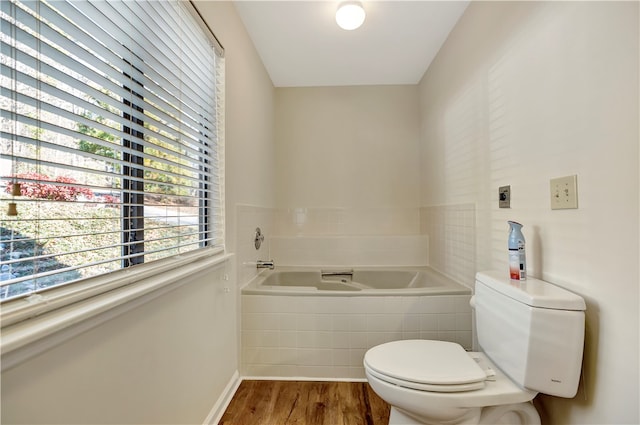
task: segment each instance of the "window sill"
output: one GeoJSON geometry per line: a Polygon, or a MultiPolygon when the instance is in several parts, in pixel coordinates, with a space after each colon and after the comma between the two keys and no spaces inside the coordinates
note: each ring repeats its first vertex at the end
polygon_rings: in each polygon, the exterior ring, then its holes
{"type": "Polygon", "coordinates": [[[178,256],[144,267],[138,267],[124,270],[63,288],[8,303],[2,310],[2,333],[0,337],[0,351],[2,355],[2,371],[8,369],[74,336],[151,300],[186,283],[189,277],[216,266],[223,266],[233,254],[224,254],[219,250],[204,250],[190,255],[178,256]]]}

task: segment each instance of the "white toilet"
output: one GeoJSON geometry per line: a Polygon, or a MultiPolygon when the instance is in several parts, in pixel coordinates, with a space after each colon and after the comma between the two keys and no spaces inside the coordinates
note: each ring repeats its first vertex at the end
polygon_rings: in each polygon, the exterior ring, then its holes
{"type": "Polygon", "coordinates": [[[531,401],[539,392],[570,399],[576,395],[581,369],[584,338],[584,318],[585,302],[581,297],[552,284],[531,278],[522,282],[511,281],[508,274],[496,272],[485,272],[476,274],[475,296],[471,299],[475,309],[477,338],[482,352],[466,352],[460,345],[450,342],[427,340],[409,340],[389,342],[372,348],[364,355],[365,372],[370,385],[381,398],[391,405],[390,424],[540,424],[540,418],[531,401]]]}

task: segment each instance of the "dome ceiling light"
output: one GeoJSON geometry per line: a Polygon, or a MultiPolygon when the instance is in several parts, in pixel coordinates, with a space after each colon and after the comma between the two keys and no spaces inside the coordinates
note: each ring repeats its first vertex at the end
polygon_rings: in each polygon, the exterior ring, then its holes
{"type": "Polygon", "coordinates": [[[358,28],[363,24],[366,14],[360,1],[346,1],[341,3],[340,3],[336,12],[336,22],[342,29],[349,30],[354,30],[358,28]]]}

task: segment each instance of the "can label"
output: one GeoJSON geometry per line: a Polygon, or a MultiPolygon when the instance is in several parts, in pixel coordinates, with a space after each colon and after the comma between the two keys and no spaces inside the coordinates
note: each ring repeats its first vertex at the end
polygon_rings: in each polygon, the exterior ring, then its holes
{"type": "Polygon", "coordinates": [[[524,246],[519,246],[518,249],[509,249],[509,260],[510,278],[513,280],[526,280],[526,268],[524,246]]]}

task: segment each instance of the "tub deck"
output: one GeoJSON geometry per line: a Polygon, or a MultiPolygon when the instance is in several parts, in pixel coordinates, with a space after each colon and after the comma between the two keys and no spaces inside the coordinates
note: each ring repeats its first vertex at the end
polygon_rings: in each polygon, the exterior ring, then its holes
{"type": "Polygon", "coordinates": [[[428,294],[439,295],[462,295],[471,293],[470,289],[456,282],[428,267],[357,267],[351,268],[339,267],[308,268],[302,267],[276,267],[276,269],[264,271],[241,290],[244,295],[296,295],[345,296],[424,295],[428,294]]]}

